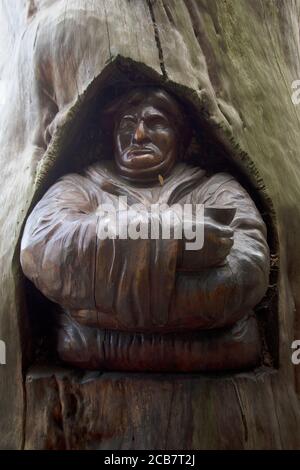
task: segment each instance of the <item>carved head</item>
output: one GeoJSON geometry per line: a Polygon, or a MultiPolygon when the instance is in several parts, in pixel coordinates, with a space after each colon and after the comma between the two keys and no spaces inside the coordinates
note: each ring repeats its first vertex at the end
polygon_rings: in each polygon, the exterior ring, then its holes
{"type": "Polygon", "coordinates": [[[123,176],[138,181],[157,181],[158,175],[166,176],[171,170],[176,161],[182,156],[183,144],[187,139],[188,129],[185,116],[178,101],[163,89],[151,87],[146,87],[135,89],[123,96],[115,114],[114,131],[114,152],[116,164],[119,171],[123,176]]]}

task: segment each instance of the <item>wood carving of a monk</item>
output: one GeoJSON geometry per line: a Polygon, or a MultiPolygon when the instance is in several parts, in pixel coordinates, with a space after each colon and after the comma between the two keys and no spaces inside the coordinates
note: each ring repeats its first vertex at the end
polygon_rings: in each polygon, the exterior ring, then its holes
{"type": "Polygon", "coordinates": [[[175,97],[159,87],[135,88],[120,99],[115,111],[113,128],[114,154],[110,160],[102,160],[78,173],[67,174],[54,184],[39,201],[27,220],[21,246],[21,263],[24,273],[46,297],[60,306],[57,322],[57,350],[62,361],[77,367],[92,369],[145,371],[193,371],[243,369],[256,366],[260,362],[261,344],[257,322],[253,310],[267,291],[269,275],[269,250],[266,238],[266,227],[251,197],[232,175],[225,173],[208,174],[202,169],[183,162],[189,134],[181,106],[175,97]],[[188,250],[184,238],[144,238],[99,237],[99,225],[110,226],[109,214],[100,211],[107,204],[114,205],[120,221],[128,224],[127,212],[133,204],[141,204],[146,210],[156,203],[162,212],[173,205],[204,205],[204,243],[201,249],[188,250]]]}

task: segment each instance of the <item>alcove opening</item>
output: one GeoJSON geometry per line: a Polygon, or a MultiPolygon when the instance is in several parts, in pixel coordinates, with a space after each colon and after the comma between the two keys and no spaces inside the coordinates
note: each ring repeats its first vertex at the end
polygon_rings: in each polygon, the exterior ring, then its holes
{"type": "MultiPolygon", "coordinates": [[[[123,60],[109,64],[102,74],[90,86],[85,95],[81,97],[72,112],[70,120],[60,130],[59,134],[50,141],[48,150],[51,155],[52,164],[39,180],[39,188],[32,203],[31,209],[54,182],[63,175],[72,172],[80,172],[89,165],[102,158],[112,156],[111,142],[103,127],[99,126],[101,112],[107,104],[125,92],[137,86],[160,86],[173,94],[182,104],[193,130],[193,136],[186,160],[205,169],[209,173],[224,171],[232,174],[250,194],[261,214],[268,228],[268,242],[271,254],[271,268],[269,288],[264,298],[255,308],[260,327],[263,344],[262,365],[277,369],[279,362],[278,301],[277,295],[278,259],[278,247],[275,218],[272,203],[265,191],[257,188],[263,188],[261,178],[257,181],[257,171],[249,172],[253,166],[250,157],[240,150],[233,139],[229,139],[222,130],[212,123],[204,105],[195,99],[194,91],[165,80],[154,72],[142,66],[123,60]]],[[[24,279],[27,304],[26,312],[31,333],[30,351],[27,356],[27,365],[38,364],[51,365],[60,363],[54,351],[55,338],[53,334],[55,327],[53,313],[58,307],[43,296],[30,281],[24,279]]]]}

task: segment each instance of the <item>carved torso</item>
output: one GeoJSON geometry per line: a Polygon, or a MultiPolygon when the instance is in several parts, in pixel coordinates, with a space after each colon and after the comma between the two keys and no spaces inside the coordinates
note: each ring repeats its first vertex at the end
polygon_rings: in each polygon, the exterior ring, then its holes
{"type": "Polygon", "coordinates": [[[253,202],[247,193],[231,175],[222,172],[209,177],[202,169],[178,163],[163,184],[158,184],[150,187],[131,184],[118,175],[112,162],[102,162],[89,167],[82,175],[74,174],[67,175],[51,187],[35,208],[27,222],[22,243],[22,265],[25,273],[48,298],[62,306],[70,321],[85,328],[89,328],[135,334],[185,333],[217,328],[228,328],[248,316],[264,294],[268,283],[268,250],[265,225],[253,202]],[[183,267],[178,258],[179,240],[150,240],[111,239],[101,240],[97,235],[97,228],[101,219],[101,205],[112,204],[118,209],[119,196],[126,196],[128,206],[139,203],[149,208],[151,204],[202,204],[206,207],[236,207],[236,212],[231,226],[234,230],[234,244],[225,264],[219,266],[195,270],[187,261],[183,267]]]}

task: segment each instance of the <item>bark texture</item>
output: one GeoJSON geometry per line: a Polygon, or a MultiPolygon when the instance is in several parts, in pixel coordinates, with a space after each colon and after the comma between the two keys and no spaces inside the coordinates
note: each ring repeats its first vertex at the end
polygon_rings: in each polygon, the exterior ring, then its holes
{"type": "Polygon", "coordinates": [[[299,199],[300,195],[299,132],[300,109],[291,102],[292,81],[300,78],[299,41],[300,2],[296,0],[163,0],[35,0],[28,1],[2,0],[1,41],[0,77],[5,91],[5,102],[1,103],[0,130],[1,219],[0,236],[1,273],[0,278],[0,337],[7,344],[7,365],[0,368],[0,448],[7,448],[224,448],[300,448],[300,410],[297,392],[300,386],[300,369],[291,364],[291,342],[300,338],[300,237],[299,199]],[[266,331],[277,369],[265,368],[254,373],[224,377],[197,377],[97,374],[80,376],[73,372],[37,371],[28,373],[25,389],[24,379],[30,360],[24,281],[20,268],[19,245],[24,223],[31,208],[54,180],[73,165],[71,145],[95,96],[109,84],[115,84],[128,75],[131,80],[152,80],[177,93],[198,112],[200,117],[254,188],[272,232],[273,270],[270,295],[278,295],[278,309],[269,301],[266,331]],[[278,314],[279,340],[277,345],[276,319],[278,314]],[[93,429],[88,428],[93,415],[93,429]],[[156,428],[164,430],[161,437],[156,428]]]}
{"type": "Polygon", "coordinates": [[[193,375],[106,373],[88,372],[84,373],[60,370],[34,369],[28,372],[26,385],[27,395],[26,449],[164,449],[168,450],[177,449],[291,449],[299,447],[299,422],[286,404],[287,388],[278,389],[276,374],[271,374],[263,369],[256,373],[224,376],[205,376],[193,375]]]}

